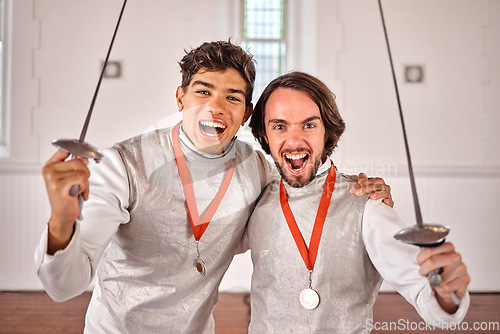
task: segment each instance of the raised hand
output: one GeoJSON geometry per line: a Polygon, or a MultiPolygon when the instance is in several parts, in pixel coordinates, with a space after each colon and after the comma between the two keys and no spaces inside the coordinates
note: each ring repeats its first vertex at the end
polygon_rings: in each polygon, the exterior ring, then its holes
{"type": "Polygon", "coordinates": [[[87,167],[88,160],[81,158],[66,160],[69,156],[68,153],[58,150],[46,163],[42,170],[43,175],[51,208],[51,216],[49,220],[48,253],[53,255],[57,250],[65,248],[71,239],[73,233],[75,221],[80,214],[78,195],[82,195],[84,200],[88,200],[89,190],[89,185],[88,180],[90,173],[87,167]],[[76,194],[70,194],[70,188],[75,185],[79,188],[76,194]]]}

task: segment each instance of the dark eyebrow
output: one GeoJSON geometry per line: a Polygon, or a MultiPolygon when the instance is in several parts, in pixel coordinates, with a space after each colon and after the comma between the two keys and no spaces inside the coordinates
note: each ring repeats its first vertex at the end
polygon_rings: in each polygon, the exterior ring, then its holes
{"type": "Polygon", "coordinates": [[[287,122],[285,120],[281,119],[272,119],[268,121],[268,124],[272,123],[277,124],[275,123],[287,124],[287,122]]]}
{"type": "Polygon", "coordinates": [[[303,124],[313,121],[317,120],[321,121],[321,118],[318,116],[312,116],[307,118],[301,123],[303,124]]]}
{"type": "Polygon", "coordinates": [[[229,89],[229,91],[228,89],[229,93],[236,94],[240,94],[244,96],[246,95],[244,91],[239,89],[229,89]]]}
{"type": "MultiPolygon", "coordinates": [[[[318,116],[312,116],[303,120],[301,123],[304,124],[312,121],[319,120],[321,121],[321,118],[318,116]]],[[[274,124],[278,123],[283,124],[288,124],[288,122],[282,119],[272,119],[268,121],[268,124],[272,123],[274,124]]]]}
{"type": "Polygon", "coordinates": [[[192,86],[199,85],[206,86],[204,87],[210,88],[214,88],[214,85],[210,83],[204,81],[198,80],[193,82],[192,81],[192,86]]]}
{"type": "MultiPolygon", "coordinates": [[[[199,85],[204,86],[208,88],[213,89],[215,88],[215,85],[211,84],[211,83],[199,80],[192,82],[192,87],[199,85]]],[[[245,96],[245,92],[243,90],[237,89],[230,89],[232,88],[228,89],[228,92],[232,94],[240,94],[244,96],[245,96]]]]}

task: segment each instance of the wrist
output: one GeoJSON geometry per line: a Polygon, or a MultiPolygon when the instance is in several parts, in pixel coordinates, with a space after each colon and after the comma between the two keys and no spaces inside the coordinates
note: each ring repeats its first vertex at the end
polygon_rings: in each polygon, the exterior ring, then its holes
{"type": "Polygon", "coordinates": [[[446,296],[441,296],[439,293],[435,292],[436,299],[443,310],[450,314],[454,314],[458,309],[458,307],[453,300],[449,295],[445,297],[446,296]]]}
{"type": "Polygon", "coordinates": [[[75,222],[68,224],[59,224],[51,219],[48,224],[48,242],[47,253],[52,255],[59,250],[64,249],[69,243],[71,239],[75,229],[75,222]]]}

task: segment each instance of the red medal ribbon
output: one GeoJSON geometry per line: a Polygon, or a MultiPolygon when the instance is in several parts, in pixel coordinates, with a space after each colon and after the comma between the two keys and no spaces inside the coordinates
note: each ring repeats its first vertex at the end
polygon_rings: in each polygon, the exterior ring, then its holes
{"type": "Polygon", "coordinates": [[[236,158],[234,158],[230,167],[227,171],[219,190],[203,216],[200,218],[197,207],[191,179],[185,158],[180,145],[178,132],[181,122],[179,122],[174,128],[172,134],[172,139],[175,157],[176,162],[181,180],[184,194],[187,204],[188,211],[194,236],[196,241],[199,241],[208,226],[223,198],[228,188],[233,175],[236,162],[236,158]]]}
{"type": "Polygon", "coordinates": [[[288,202],[286,191],[282,179],[280,185],[280,201],[283,213],[298,249],[306,266],[309,271],[312,271],[314,267],[317,255],[322,232],[335,184],[336,174],[335,167],[332,161],[332,166],[326,180],[313,228],[308,250],[304,240],[296,222],[288,202]]]}

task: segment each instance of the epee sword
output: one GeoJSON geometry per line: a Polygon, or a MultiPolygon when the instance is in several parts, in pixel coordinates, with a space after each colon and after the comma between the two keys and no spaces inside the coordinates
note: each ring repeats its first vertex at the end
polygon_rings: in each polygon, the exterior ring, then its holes
{"type": "MultiPolygon", "coordinates": [[[[127,1],[128,0],[124,0],[116,26],[114,31],[100,75],[84,124],[80,136],[78,140],[74,139],[60,139],[52,141],[52,144],[61,150],[71,154],[73,158],[78,156],[83,158],[92,159],[97,163],[99,163],[103,156],[97,148],[84,141],[87,133],[88,128],[95,104],[97,97],[111,52],[117,33],[124,11],[127,1]]],[[[70,190],[70,195],[75,196],[78,192],[78,185],[73,185],[70,190]]],[[[79,198],[80,212],[83,205],[83,197],[80,193],[79,198]]]]}
{"type": "MultiPolygon", "coordinates": [[[[449,227],[438,225],[424,224],[423,221],[420,206],[416,189],[415,180],[406,131],[399,92],[396,78],[392,56],[382,7],[381,0],[378,0],[378,2],[383,28],[393,79],[402,129],[408,166],[417,224],[404,229],[395,234],[394,238],[406,243],[422,247],[433,247],[441,245],[450,231],[449,227]]],[[[441,268],[430,272],[428,276],[432,286],[438,286],[442,283],[440,274],[442,270],[441,268]]],[[[460,305],[460,300],[455,292],[451,292],[451,297],[456,305],[460,305]]]]}

